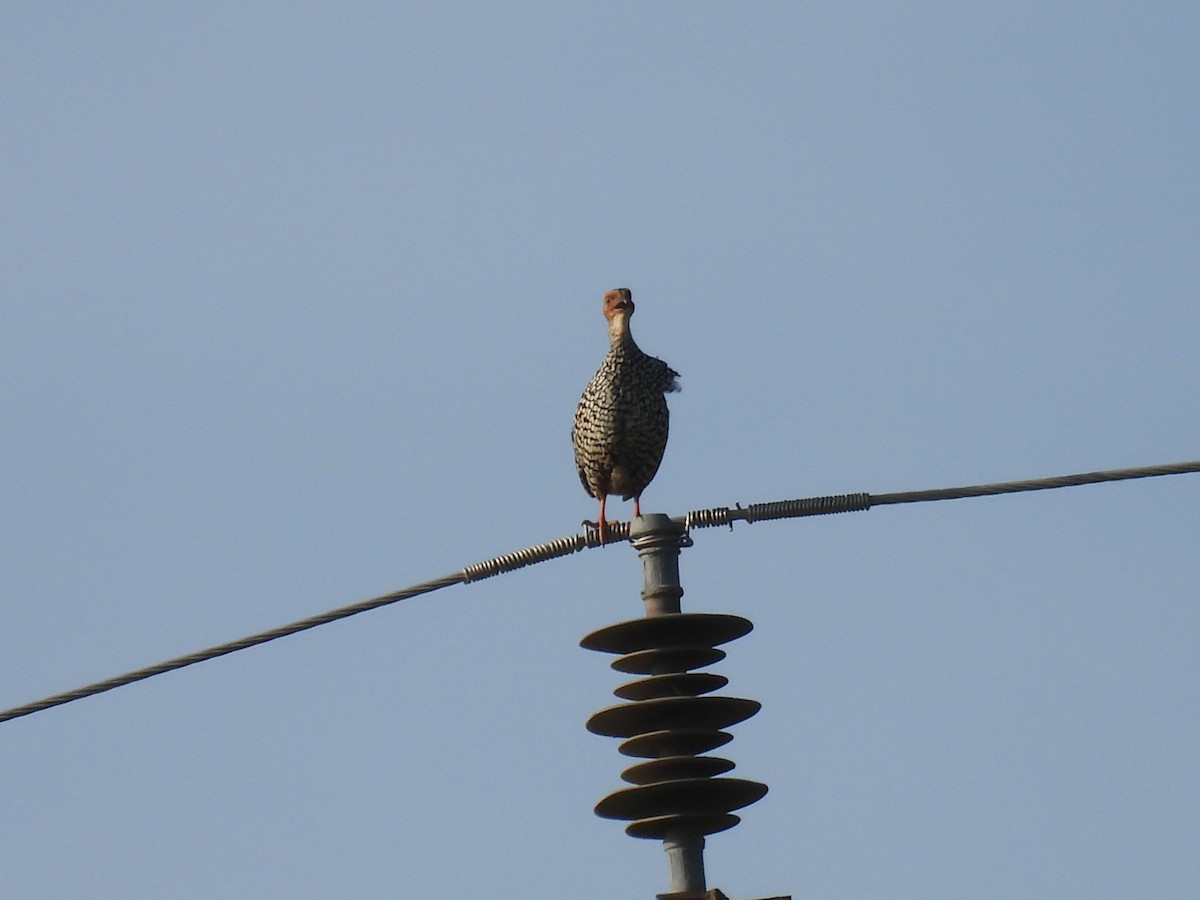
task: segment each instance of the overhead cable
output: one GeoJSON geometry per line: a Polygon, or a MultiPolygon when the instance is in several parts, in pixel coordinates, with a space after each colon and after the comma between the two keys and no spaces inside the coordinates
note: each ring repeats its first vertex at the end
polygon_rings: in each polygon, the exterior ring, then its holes
{"type": "MultiPolygon", "coordinates": [[[[567,536],[467,566],[459,572],[318,614],[229,642],[210,647],[0,712],[0,722],[8,721],[287,636],[456,584],[469,583],[601,545],[595,528],[588,528],[584,533],[567,536]]],[[[1106,482],[1200,472],[1200,460],[1182,463],[1100,471],[1038,479],[876,495],[861,493],[799,499],[692,511],[677,519],[689,529],[780,519],[867,510],[875,506],[953,499],[1042,490],[1106,482]]],[[[628,540],[629,523],[610,523],[608,544],[628,540]]]]}

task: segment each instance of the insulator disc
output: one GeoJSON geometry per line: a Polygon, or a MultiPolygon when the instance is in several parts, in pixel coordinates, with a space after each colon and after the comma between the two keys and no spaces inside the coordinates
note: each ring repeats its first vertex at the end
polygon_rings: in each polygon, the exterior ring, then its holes
{"type": "Polygon", "coordinates": [[[729,743],[732,739],[732,735],[724,731],[707,730],[679,729],[658,731],[636,736],[624,741],[618,746],[618,750],[622,755],[639,758],[648,758],[652,759],[683,755],[693,755],[707,752],[729,743]]]}
{"type": "Polygon", "coordinates": [[[638,701],[663,697],[698,696],[720,689],[728,684],[728,679],[721,675],[710,673],[678,673],[658,675],[625,683],[616,688],[613,693],[622,699],[638,701]]]}
{"type": "Polygon", "coordinates": [[[619,623],[596,630],[585,636],[580,643],[586,649],[619,654],[625,654],[648,649],[707,646],[712,647],[741,637],[750,632],[754,626],[749,620],[735,615],[715,613],[675,613],[659,616],[648,616],[619,623]]]}
{"type": "Polygon", "coordinates": [[[750,805],[763,797],[767,792],[767,786],[758,782],[733,778],[698,778],[627,787],[608,794],[595,807],[595,814],[606,818],[631,820],[670,815],[685,815],[725,813],[750,805]]]}
{"type": "Polygon", "coordinates": [[[672,815],[647,818],[635,821],[626,827],[626,833],[634,838],[655,839],[662,840],[672,832],[682,832],[700,835],[708,835],[729,829],[740,822],[740,817],[730,813],[717,813],[700,815],[672,815]]]}
{"type": "Polygon", "coordinates": [[[617,671],[633,674],[645,674],[680,673],[707,666],[720,661],[726,657],[725,651],[712,647],[686,647],[671,649],[649,649],[627,654],[611,662],[611,668],[617,671]]]}
{"type": "Polygon", "coordinates": [[[587,721],[588,730],[597,734],[618,737],[628,737],[663,730],[678,729],[719,730],[746,720],[761,710],[761,704],[756,700],[719,696],[700,697],[675,697],[651,699],[609,707],[594,713],[587,721]]]}
{"type": "Polygon", "coordinates": [[[704,756],[675,756],[665,758],[655,759],[628,767],[620,774],[623,780],[632,784],[642,785],[665,781],[698,778],[709,778],[724,774],[735,768],[735,763],[724,758],[704,756]]]}

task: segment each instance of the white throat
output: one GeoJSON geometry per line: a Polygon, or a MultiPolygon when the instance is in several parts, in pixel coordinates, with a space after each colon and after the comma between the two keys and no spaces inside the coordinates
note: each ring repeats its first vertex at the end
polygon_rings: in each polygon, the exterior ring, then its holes
{"type": "Polygon", "coordinates": [[[616,342],[630,337],[629,316],[627,310],[616,310],[608,321],[608,330],[610,342],[616,342]]]}

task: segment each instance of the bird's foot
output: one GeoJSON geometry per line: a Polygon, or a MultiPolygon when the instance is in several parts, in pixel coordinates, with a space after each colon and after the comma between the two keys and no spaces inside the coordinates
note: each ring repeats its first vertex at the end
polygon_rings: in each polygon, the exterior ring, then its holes
{"type": "Polygon", "coordinates": [[[602,545],[607,542],[608,526],[613,525],[619,525],[617,521],[606,521],[602,519],[597,521],[587,520],[583,520],[581,524],[584,528],[597,533],[599,544],[602,545]]]}

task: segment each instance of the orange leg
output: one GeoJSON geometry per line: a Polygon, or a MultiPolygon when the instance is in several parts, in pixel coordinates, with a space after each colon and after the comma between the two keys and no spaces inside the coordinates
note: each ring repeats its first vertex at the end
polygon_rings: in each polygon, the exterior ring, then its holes
{"type": "Polygon", "coordinates": [[[606,536],[606,523],[605,519],[606,501],[606,494],[602,493],[599,498],[598,534],[601,545],[605,544],[606,536]]]}
{"type": "Polygon", "coordinates": [[[641,517],[640,508],[640,494],[634,497],[633,511],[633,515],[636,519],[641,517]]]}

